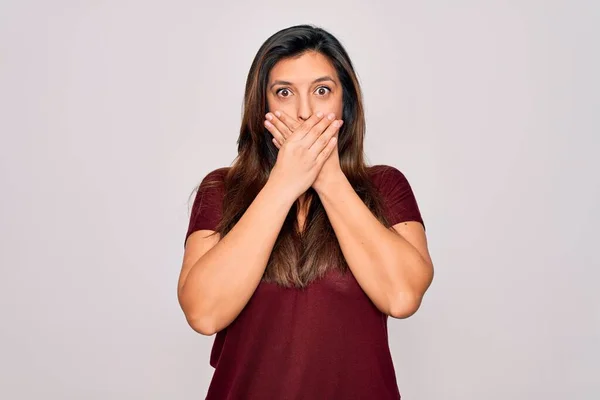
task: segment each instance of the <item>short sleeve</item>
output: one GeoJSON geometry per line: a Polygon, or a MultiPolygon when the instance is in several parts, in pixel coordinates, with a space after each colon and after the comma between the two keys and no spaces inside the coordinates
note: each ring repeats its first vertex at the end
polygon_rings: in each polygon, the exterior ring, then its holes
{"type": "Polygon", "coordinates": [[[401,222],[413,221],[420,222],[425,227],[423,219],[416,199],[413,191],[405,175],[395,167],[384,165],[372,166],[372,176],[373,182],[379,191],[383,198],[386,215],[391,226],[401,222]]]}
{"type": "Polygon", "coordinates": [[[224,180],[227,169],[221,168],[210,172],[204,177],[197,190],[190,214],[188,227],[184,241],[184,247],[189,236],[194,232],[200,230],[215,230],[222,217],[222,208],[224,192],[224,180]]]}

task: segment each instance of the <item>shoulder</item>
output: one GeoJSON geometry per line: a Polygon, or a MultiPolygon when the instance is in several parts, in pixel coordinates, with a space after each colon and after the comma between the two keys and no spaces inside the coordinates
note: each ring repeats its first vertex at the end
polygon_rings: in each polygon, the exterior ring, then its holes
{"type": "Polygon", "coordinates": [[[195,189],[195,198],[192,207],[187,232],[185,236],[184,245],[191,234],[196,231],[203,230],[207,230],[216,231],[219,222],[222,216],[222,206],[224,195],[224,181],[229,169],[228,167],[214,169],[205,174],[200,183],[195,189]]]}
{"type": "Polygon", "coordinates": [[[382,164],[369,166],[368,171],[371,181],[378,190],[382,192],[387,192],[392,188],[399,186],[410,186],[404,173],[394,166],[382,164]]]}
{"type": "Polygon", "coordinates": [[[221,168],[214,169],[207,173],[202,179],[202,180],[201,184],[210,183],[222,182],[224,181],[226,176],[230,169],[230,167],[219,167],[221,168]]]}
{"type": "Polygon", "coordinates": [[[225,181],[227,174],[230,169],[229,167],[222,167],[210,171],[203,176],[200,183],[196,185],[195,192],[195,198],[193,206],[194,212],[197,212],[199,208],[205,205],[214,205],[220,203],[224,196],[225,190],[225,181]]]}
{"type": "Polygon", "coordinates": [[[375,189],[379,192],[382,197],[389,221],[392,226],[400,222],[415,221],[422,223],[424,225],[420,210],[412,188],[404,173],[394,166],[386,165],[375,165],[368,168],[372,183],[375,189]]]}
{"type": "Polygon", "coordinates": [[[213,169],[203,176],[199,185],[197,185],[196,189],[199,193],[201,191],[205,192],[207,191],[214,192],[220,192],[224,190],[224,185],[226,177],[231,167],[220,167],[222,168],[213,169]]]}
{"type": "Polygon", "coordinates": [[[205,175],[195,189],[195,199],[192,208],[192,215],[194,215],[205,212],[208,210],[221,212],[221,203],[225,193],[225,180],[230,168],[228,167],[223,167],[212,170],[205,175]]]}

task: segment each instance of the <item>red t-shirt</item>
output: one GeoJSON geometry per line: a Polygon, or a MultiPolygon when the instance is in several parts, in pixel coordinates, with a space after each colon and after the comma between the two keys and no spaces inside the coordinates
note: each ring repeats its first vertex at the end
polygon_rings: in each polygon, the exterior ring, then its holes
{"type": "MultiPolygon", "coordinates": [[[[215,369],[206,399],[314,399],[372,399],[383,400],[400,398],[387,336],[387,316],[379,311],[363,291],[351,273],[343,274],[331,269],[321,280],[311,282],[306,289],[285,288],[272,283],[261,282],[243,310],[230,325],[216,334],[209,362],[215,369]]],[[[384,165],[369,167],[371,179],[383,197],[387,216],[391,225],[406,221],[423,221],[412,190],[405,176],[396,168],[384,165]]],[[[205,189],[201,184],[193,205],[186,239],[192,232],[202,229],[213,230],[221,217],[223,192],[223,187],[205,189]]],[[[223,176],[227,169],[211,171],[210,177],[223,176]]]]}

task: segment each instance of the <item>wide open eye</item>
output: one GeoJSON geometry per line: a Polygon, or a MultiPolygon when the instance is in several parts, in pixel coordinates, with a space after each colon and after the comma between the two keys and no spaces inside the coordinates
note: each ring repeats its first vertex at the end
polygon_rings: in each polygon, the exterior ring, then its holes
{"type": "Polygon", "coordinates": [[[324,96],[330,93],[331,91],[331,89],[329,87],[325,86],[319,86],[315,91],[316,94],[320,96],[324,96]]]}
{"type": "Polygon", "coordinates": [[[276,91],[276,93],[277,95],[284,98],[291,96],[291,91],[287,88],[281,88],[276,91]]]}

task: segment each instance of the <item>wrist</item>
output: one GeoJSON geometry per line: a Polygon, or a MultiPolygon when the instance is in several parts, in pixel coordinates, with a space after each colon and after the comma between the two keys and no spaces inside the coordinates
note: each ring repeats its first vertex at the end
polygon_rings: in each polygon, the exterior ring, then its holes
{"type": "Polygon", "coordinates": [[[295,193],[289,186],[280,182],[273,178],[273,175],[270,175],[263,189],[263,191],[267,192],[272,198],[275,198],[282,202],[285,205],[291,207],[298,198],[300,194],[295,193]]]}
{"type": "Polygon", "coordinates": [[[319,196],[325,196],[332,193],[339,191],[342,186],[349,183],[345,175],[342,170],[339,170],[326,177],[315,182],[313,188],[319,196]]]}

